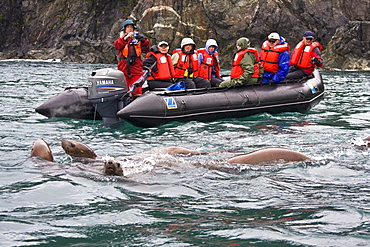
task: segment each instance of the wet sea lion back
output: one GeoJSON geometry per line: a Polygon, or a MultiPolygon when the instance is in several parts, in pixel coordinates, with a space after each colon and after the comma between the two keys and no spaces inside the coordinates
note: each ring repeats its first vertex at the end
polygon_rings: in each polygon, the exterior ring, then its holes
{"type": "Polygon", "coordinates": [[[283,148],[266,148],[258,150],[245,154],[236,156],[231,158],[226,161],[229,163],[236,163],[243,164],[258,165],[278,163],[284,163],[293,162],[306,161],[306,160],[310,161],[314,160],[312,158],[306,155],[299,152],[283,148]]]}

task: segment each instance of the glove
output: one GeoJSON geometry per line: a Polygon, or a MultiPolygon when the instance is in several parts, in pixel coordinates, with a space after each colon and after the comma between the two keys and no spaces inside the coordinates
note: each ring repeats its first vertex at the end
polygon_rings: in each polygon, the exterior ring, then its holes
{"type": "Polygon", "coordinates": [[[138,33],[135,35],[135,37],[138,41],[143,42],[145,41],[144,36],[138,33]]]}
{"type": "Polygon", "coordinates": [[[316,64],[320,63],[320,60],[318,58],[314,57],[312,59],[311,57],[310,63],[312,64],[316,64]]]}
{"type": "Polygon", "coordinates": [[[239,79],[238,79],[235,78],[230,80],[234,83],[235,83],[235,86],[242,86],[243,85],[243,81],[239,79]]]}

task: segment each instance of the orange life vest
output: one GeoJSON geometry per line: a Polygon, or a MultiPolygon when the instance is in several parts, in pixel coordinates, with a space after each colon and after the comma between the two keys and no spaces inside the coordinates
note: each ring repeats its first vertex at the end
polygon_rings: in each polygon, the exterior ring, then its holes
{"type": "Polygon", "coordinates": [[[175,77],[175,73],[170,55],[167,54],[151,52],[147,54],[146,58],[147,58],[151,55],[152,55],[157,58],[156,59],[157,63],[156,65],[158,69],[156,72],[152,71],[151,75],[146,79],[149,80],[168,80],[175,77]]]}
{"type": "Polygon", "coordinates": [[[218,52],[216,52],[212,55],[211,55],[207,52],[206,48],[202,48],[197,50],[200,54],[201,52],[203,56],[203,60],[199,68],[199,77],[201,77],[205,79],[210,80],[212,79],[212,70],[214,67],[215,71],[215,75],[218,77],[221,77],[220,68],[220,63],[218,55],[218,52]]]}
{"type": "Polygon", "coordinates": [[[311,45],[307,46],[304,43],[304,41],[300,41],[294,49],[293,53],[290,60],[290,65],[294,65],[300,68],[314,68],[315,66],[314,64],[310,63],[311,58],[313,57],[312,54],[313,50],[317,47],[321,50],[322,50],[322,46],[317,42],[313,42],[311,45]]]}
{"type": "Polygon", "coordinates": [[[271,47],[269,45],[270,42],[266,40],[263,44],[262,47],[260,55],[260,59],[263,67],[264,67],[264,71],[270,72],[275,74],[276,73],[277,73],[279,69],[279,65],[278,60],[280,53],[286,51],[290,52],[290,47],[288,43],[286,43],[278,45],[271,47]]]}
{"type": "Polygon", "coordinates": [[[239,51],[235,54],[234,59],[232,63],[232,67],[230,75],[231,79],[235,78],[239,78],[244,72],[245,71],[241,68],[240,63],[244,56],[247,52],[252,53],[255,55],[256,59],[254,66],[254,72],[252,76],[250,77],[254,78],[258,78],[260,73],[259,60],[258,55],[258,51],[254,48],[247,48],[247,49],[239,51]]]}
{"type": "Polygon", "coordinates": [[[197,77],[199,72],[198,58],[198,54],[195,50],[193,54],[186,54],[182,52],[182,50],[178,51],[180,52],[176,52],[179,54],[179,59],[177,63],[174,67],[175,73],[175,77],[178,78],[197,77]],[[187,70],[190,66],[189,67],[190,63],[193,71],[193,75],[187,75],[187,70]]]}
{"type": "Polygon", "coordinates": [[[139,57],[140,57],[142,53],[141,44],[141,42],[139,41],[135,43],[132,43],[133,38],[130,38],[127,40],[128,42],[125,46],[122,51],[122,54],[124,58],[128,58],[129,54],[130,54],[129,51],[130,47],[132,48],[133,46],[136,56],[139,57]]]}

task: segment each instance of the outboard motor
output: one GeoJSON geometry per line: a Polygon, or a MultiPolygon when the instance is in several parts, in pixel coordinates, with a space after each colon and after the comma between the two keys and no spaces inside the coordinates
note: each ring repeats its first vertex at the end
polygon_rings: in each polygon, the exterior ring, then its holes
{"type": "Polygon", "coordinates": [[[122,120],[117,116],[117,112],[124,107],[124,103],[121,99],[123,95],[127,93],[127,86],[123,72],[115,69],[98,69],[100,70],[93,71],[88,78],[88,98],[102,118],[104,126],[112,126],[118,124],[122,120]]]}

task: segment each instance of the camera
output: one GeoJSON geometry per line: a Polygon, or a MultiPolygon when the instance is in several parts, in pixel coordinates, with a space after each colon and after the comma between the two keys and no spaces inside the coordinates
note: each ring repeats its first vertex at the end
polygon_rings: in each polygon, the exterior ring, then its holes
{"type": "Polygon", "coordinates": [[[137,35],[139,34],[136,32],[134,32],[132,36],[131,44],[137,44],[138,42],[137,35]]]}

